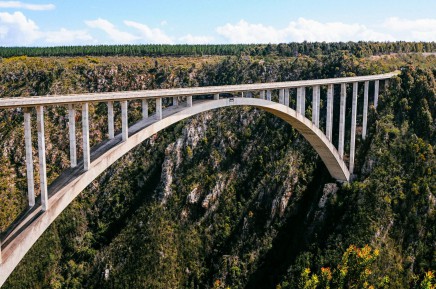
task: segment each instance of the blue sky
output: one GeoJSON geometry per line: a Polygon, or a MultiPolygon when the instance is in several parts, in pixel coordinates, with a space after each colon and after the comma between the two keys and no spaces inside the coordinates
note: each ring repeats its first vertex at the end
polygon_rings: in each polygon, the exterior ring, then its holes
{"type": "Polygon", "coordinates": [[[436,41],[436,0],[380,0],[376,1],[312,0],[272,0],[266,1],[250,0],[155,0],[151,1],[131,0],[114,1],[110,0],[52,0],[0,1],[0,46],[45,46],[91,44],[206,43],[270,43],[312,41],[355,41],[364,40],[387,41],[401,40],[414,41],[436,41]]]}

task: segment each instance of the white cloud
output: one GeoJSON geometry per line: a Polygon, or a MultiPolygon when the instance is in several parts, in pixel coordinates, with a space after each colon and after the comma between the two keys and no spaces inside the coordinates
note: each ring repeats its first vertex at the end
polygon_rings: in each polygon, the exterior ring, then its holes
{"type": "Polygon", "coordinates": [[[37,39],[41,37],[41,34],[38,27],[35,22],[27,18],[23,13],[19,12],[15,12],[11,14],[6,12],[0,12],[0,46],[23,46],[28,45],[32,43],[37,39]]]}
{"type": "Polygon", "coordinates": [[[139,37],[127,32],[122,31],[118,29],[110,22],[104,19],[99,18],[95,20],[85,21],[85,22],[88,27],[99,29],[104,31],[112,40],[115,43],[129,44],[134,42],[139,39],[139,37]]]}
{"type": "Polygon", "coordinates": [[[88,34],[88,32],[84,30],[70,30],[63,28],[57,31],[41,31],[35,22],[27,17],[21,12],[8,13],[6,12],[0,12],[0,46],[25,46],[34,45],[37,41],[39,45],[59,45],[91,43],[94,43],[92,36],[88,34]]]}
{"type": "Polygon", "coordinates": [[[96,42],[91,35],[85,30],[70,30],[63,28],[59,29],[61,30],[55,31],[51,31],[44,33],[45,37],[45,42],[56,45],[65,44],[77,44],[75,43],[84,44],[91,44],[96,42]]]}
{"type": "Polygon", "coordinates": [[[214,38],[209,36],[194,36],[190,34],[187,34],[187,35],[180,37],[179,40],[180,43],[189,44],[209,44],[213,42],[214,40],[214,38]]]}
{"type": "Polygon", "coordinates": [[[222,26],[216,28],[216,32],[222,36],[223,36],[232,43],[269,43],[284,42],[285,38],[283,32],[271,26],[266,26],[262,24],[251,24],[241,19],[236,25],[228,23],[222,26]]]}
{"type": "Polygon", "coordinates": [[[415,41],[436,41],[436,19],[416,19],[418,20],[401,19],[396,17],[392,17],[385,20],[382,26],[386,29],[392,31],[395,35],[398,40],[415,41]]]}
{"type": "Polygon", "coordinates": [[[151,28],[144,24],[132,21],[127,21],[127,20],[123,22],[127,26],[137,29],[140,33],[140,39],[147,42],[157,44],[157,43],[162,44],[171,44],[173,43],[172,39],[168,36],[161,30],[157,28],[151,28]]]}
{"type": "Polygon", "coordinates": [[[51,10],[55,9],[55,5],[51,4],[31,4],[25,3],[18,1],[0,1],[0,8],[11,8],[22,9],[33,10],[38,11],[51,10]]]}
{"type": "Polygon", "coordinates": [[[235,24],[227,24],[216,29],[217,33],[225,38],[232,43],[271,43],[290,42],[295,41],[299,42],[304,41],[324,41],[328,42],[339,41],[351,41],[368,40],[383,41],[394,40],[392,36],[388,34],[376,32],[368,28],[364,25],[358,24],[348,24],[340,22],[333,22],[323,23],[313,20],[300,18],[296,21],[290,22],[288,26],[280,29],[270,26],[266,26],[262,24],[251,24],[243,20],[235,24]]]}

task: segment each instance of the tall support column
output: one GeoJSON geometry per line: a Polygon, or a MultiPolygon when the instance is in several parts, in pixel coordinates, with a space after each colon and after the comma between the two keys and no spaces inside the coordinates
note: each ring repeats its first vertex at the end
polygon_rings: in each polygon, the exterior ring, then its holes
{"type": "Polygon", "coordinates": [[[155,104],[156,110],[156,118],[157,120],[161,120],[162,118],[162,98],[156,98],[156,106],[155,104]]]}
{"type": "Polygon", "coordinates": [[[297,112],[298,112],[304,116],[305,112],[305,87],[298,87],[297,90],[297,103],[296,108],[297,112]]]}
{"type": "Polygon", "coordinates": [[[384,82],[384,90],[387,91],[389,87],[389,79],[385,79],[384,82]]]}
{"type": "Polygon", "coordinates": [[[376,80],[374,86],[374,108],[377,108],[378,104],[379,90],[379,80],[376,80]]]}
{"type": "Polygon", "coordinates": [[[316,125],[314,126],[319,127],[319,120],[320,102],[320,86],[318,85],[313,87],[312,104],[312,122],[316,125]]]}
{"type": "Polygon", "coordinates": [[[108,129],[109,139],[113,139],[114,137],[114,114],[113,103],[114,102],[111,101],[107,102],[108,110],[108,129]]]}
{"type": "Polygon", "coordinates": [[[296,111],[301,114],[301,107],[302,89],[303,88],[299,87],[297,89],[297,96],[296,107],[296,111]]]}
{"type": "Polygon", "coordinates": [[[289,99],[290,93],[289,88],[286,88],[284,91],[284,105],[288,107],[289,107],[289,99]]]}
{"type": "Polygon", "coordinates": [[[272,99],[272,95],[271,97],[272,93],[271,95],[271,90],[267,90],[266,93],[266,99],[269,101],[273,100],[272,99]]]}
{"type": "Polygon", "coordinates": [[[340,97],[340,106],[339,127],[339,133],[338,150],[340,157],[343,158],[344,152],[344,145],[345,125],[345,121],[346,101],[346,84],[342,82],[341,86],[340,97]]]}
{"type": "Polygon", "coordinates": [[[284,104],[284,99],[285,91],[284,89],[280,89],[279,92],[279,102],[280,104],[284,104]]]}
{"type": "Polygon", "coordinates": [[[333,100],[334,90],[334,86],[333,84],[329,84],[328,86],[327,95],[327,104],[326,123],[326,135],[329,140],[332,141],[332,134],[333,114],[333,100]]]}
{"type": "Polygon", "coordinates": [[[365,81],[364,86],[364,94],[363,113],[363,122],[362,135],[362,139],[365,139],[366,137],[367,127],[367,123],[368,105],[369,85],[369,81],[365,81]]]}
{"type": "Polygon", "coordinates": [[[29,108],[25,108],[24,113],[24,131],[25,141],[26,163],[27,180],[28,190],[28,202],[30,207],[33,207],[35,204],[34,181],[33,155],[32,151],[31,128],[31,116],[29,108]]]}
{"type": "Polygon", "coordinates": [[[70,166],[73,168],[77,166],[77,156],[76,141],[76,137],[75,114],[75,110],[73,106],[73,104],[68,104],[69,127],[70,150],[70,166]]]}
{"type": "Polygon", "coordinates": [[[83,155],[84,171],[88,171],[90,167],[90,152],[89,131],[89,107],[88,103],[83,103],[82,106],[82,127],[83,147],[83,155]]]}
{"type": "Polygon", "coordinates": [[[126,141],[128,138],[128,102],[127,100],[123,100],[122,102],[121,100],[121,108],[122,126],[122,141],[126,141]]]}
{"type": "Polygon", "coordinates": [[[173,97],[173,106],[178,106],[178,97],[173,97]]]}
{"type": "Polygon", "coordinates": [[[148,101],[146,99],[142,99],[142,116],[143,120],[147,119],[148,117],[148,101]]]}
{"type": "Polygon", "coordinates": [[[41,206],[43,211],[45,211],[49,208],[48,197],[47,183],[46,170],[46,159],[45,142],[44,123],[43,106],[36,106],[37,116],[37,124],[38,144],[39,166],[40,182],[40,186],[41,206]]]}
{"type": "Polygon", "coordinates": [[[352,174],[354,169],[355,151],[356,126],[357,106],[358,86],[358,82],[354,82],[353,84],[352,105],[352,111],[351,128],[350,149],[349,166],[349,170],[350,174],[352,174]]]}
{"type": "Polygon", "coordinates": [[[187,96],[187,105],[188,107],[192,107],[193,103],[192,96],[187,96]]]}
{"type": "Polygon", "coordinates": [[[265,99],[265,91],[263,90],[261,91],[260,92],[260,99],[265,99]]]}
{"type": "Polygon", "coordinates": [[[218,93],[216,94],[214,94],[214,100],[219,100],[220,96],[220,94],[218,93]]]}

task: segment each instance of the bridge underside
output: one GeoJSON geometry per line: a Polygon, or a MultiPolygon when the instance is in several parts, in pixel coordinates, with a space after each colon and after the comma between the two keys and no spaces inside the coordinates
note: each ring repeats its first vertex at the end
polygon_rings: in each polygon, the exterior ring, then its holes
{"type": "Polygon", "coordinates": [[[301,133],[321,157],[332,177],[339,180],[348,181],[350,174],[344,162],[340,157],[336,149],[320,129],[315,126],[312,122],[296,111],[284,105],[261,99],[247,98],[230,98],[211,101],[195,101],[191,108],[185,105],[173,106],[163,110],[162,120],[157,120],[152,117],[140,121],[129,128],[129,137],[123,142],[121,133],[110,140],[105,141],[93,149],[91,155],[91,166],[86,172],[80,162],[77,166],[66,171],[48,187],[50,207],[47,211],[41,211],[41,203],[39,199],[36,205],[23,214],[21,218],[14,223],[6,233],[2,243],[2,264],[0,264],[0,285],[4,282],[27,252],[47,228],[72,201],[81,192],[106,169],[125,154],[151,136],[167,127],[184,119],[203,112],[224,107],[237,106],[252,106],[269,112],[284,120],[301,133]]]}

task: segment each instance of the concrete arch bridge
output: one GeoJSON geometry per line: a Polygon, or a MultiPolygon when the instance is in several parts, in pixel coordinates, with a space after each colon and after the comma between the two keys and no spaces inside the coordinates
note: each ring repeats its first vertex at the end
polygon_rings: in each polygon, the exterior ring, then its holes
{"type": "Polygon", "coordinates": [[[388,89],[388,80],[398,74],[398,71],[386,74],[340,78],[267,83],[169,89],[104,93],[97,93],[0,99],[0,109],[19,109],[24,115],[24,143],[26,155],[28,210],[6,230],[0,240],[0,287],[27,252],[47,228],[81,191],[85,189],[92,181],[118,159],[152,135],[177,122],[203,112],[224,107],[239,106],[251,106],[271,113],[284,120],[302,134],[319,155],[333,178],[348,182],[354,169],[354,161],[356,137],[357,106],[359,90],[359,84],[363,86],[362,138],[366,138],[368,106],[371,100],[376,109],[378,101],[380,82],[388,89]],[[64,105],[68,107],[70,151],[70,168],[49,185],[47,182],[44,125],[44,108],[55,105],[64,105]],[[107,102],[108,128],[108,138],[101,144],[91,149],[89,135],[89,103],[107,102]],[[35,198],[34,172],[31,136],[31,114],[36,110],[37,134],[38,138],[39,196],[35,198]],[[344,146],[345,142],[347,85],[352,85],[351,102],[351,120],[348,161],[344,162],[344,146]],[[128,101],[141,100],[142,108],[142,120],[128,127],[128,101]],[[83,158],[77,159],[76,128],[76,109],[81,109],[82,120],[83,158]],[[115,136],[114,123],[114,102],[121,102],[121,132],[115,136]],[[335,95],[339,95],[339,122],[334,125],[333,114],[335,95]],[[325,127],[320,127],[321,100],[326,103],[325,114],[325,127]],[[337,147],[333,143],[333,127],[338,125],[337,147]],[[172,99],[170,106],[163,107],[162,99],[172,99]],[[151,101],[155,102],[153,113],[149,115],[149,105],[151,101]],[[306,102],[311,101],[311,113],[306,113],[306,102]]]}

